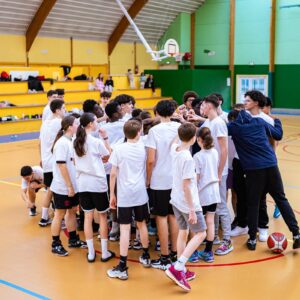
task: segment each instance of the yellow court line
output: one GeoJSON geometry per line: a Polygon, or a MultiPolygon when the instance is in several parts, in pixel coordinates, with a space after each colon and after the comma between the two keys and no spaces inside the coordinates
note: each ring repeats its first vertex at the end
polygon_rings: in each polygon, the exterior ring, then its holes
{"type": "Polygon", "coordinates": [[[14,183],[0,180],[0,183],[14,186],[21,187],[21,185],[19,184],[14,183]]]}

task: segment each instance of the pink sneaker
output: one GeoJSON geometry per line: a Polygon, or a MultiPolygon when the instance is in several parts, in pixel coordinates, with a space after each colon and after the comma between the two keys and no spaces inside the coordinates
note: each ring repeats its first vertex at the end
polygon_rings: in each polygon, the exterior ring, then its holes
{"type": "Polygon", "coordinates": [[[191,281],[191,280],[195,279],[196,275],[195,272],[194,272],[187,270],[185,273],[186,279],[187,281],[191,281]]]}
{"type": "Polygon", "coordinates": [[[171,279],[179,286],[183,289],[190,292],[191,288],[187,281],[185,273],[182,271],[177,271],[172,264],[165,272],[167,276],[171,279]]]}

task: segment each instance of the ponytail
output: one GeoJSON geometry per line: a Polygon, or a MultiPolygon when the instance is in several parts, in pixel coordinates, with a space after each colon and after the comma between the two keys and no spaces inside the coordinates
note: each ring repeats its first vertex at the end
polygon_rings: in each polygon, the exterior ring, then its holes
{"type": "Polygon", "coordinates": [[[74,148],[76,153],[78,157],[81,157],[85,155],[85,145],[87,136],[85,128],[92,122],[94,122],[95,118],[95,115],[91,113],[85,113],[81,116],[80,121],[80,125],[77,130],[76,137],[74,141],[74,148]]]}
{"type": "Polygon", "coordinates": [[[201,138],[203,145],[204,149],[207,150],[208,150],[214,147],[213,138],[211,134],[211,133],[210,129],[206,127],[201,127],[197,132],[197,138],[201,138]]]}
{"type": "Polygon", "coordinates": [[[71,125],[72,126],[75,120],[75,117],[73,116],[68,116],[63,119],[62,118],[61,124],[61,128],[58,132],[53,144],[51,151],[53,154],[53,150],[56,143],[64,134],[68,129],[71,125]]]}

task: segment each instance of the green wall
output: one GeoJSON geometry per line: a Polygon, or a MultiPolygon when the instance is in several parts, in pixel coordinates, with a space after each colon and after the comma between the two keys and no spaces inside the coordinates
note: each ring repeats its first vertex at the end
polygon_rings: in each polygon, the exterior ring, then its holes
{"type": "Polygon", "coordinates": [[[162,95],[167,97],[170,96],[174,99],[181,104],[183,95],[185,91],[191,90],[196,91],[201,98],[211,93],[216,92],[222,93],[224,100],[224,109],[230,109],[230,87],[227,87],[227,79],[230,75],[228,70],[220,69],[222,70],[210,69],[200,69],[198,70],[145,70],[146,73],[150,73],[154,75],[157,85],[162,88],[162,95]]]}
{"type": "Polygon", "coordinates": [[[269,47],[270,39],[269,37],[271,4],[271,0],[253,0],[249,1],[241,0],[236,0],[235,36],[235,65],[244,65],[253,62],[257,65],[268,64],[269,56],[269,47]]]}
{"type": "Polygon", "coordinates": [[[196,11],[195,30],[195,65],[228,65],[229,55],[228,47],[229,45],[229,0],[206,0],[204,4],[196,11]],[[204,51],[205,49],[216,52],[214,56],[208,56],[204,51]]]}

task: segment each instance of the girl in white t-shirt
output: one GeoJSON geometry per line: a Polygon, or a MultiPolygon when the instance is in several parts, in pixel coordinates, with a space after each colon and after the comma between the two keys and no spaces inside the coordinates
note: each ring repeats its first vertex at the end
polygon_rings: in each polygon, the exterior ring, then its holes
{"type": "Polygon", "coordinates": [[[69,234],[69,241],[68,246],[71,248],[86,248],[86,243],[80,240],[76,232],[77,223],[76,220],[76,212],[79,201],[76,182],[76,172],[74,162],[74,154],[72,142],[72,138],[76,131],[78,126],[78,121],[72,116],[67,116],[62,120],[61,127],[54,142],[52,151],[54,159],[53,166],[53,179],[50,188],[53,193],[53,197],[55,206],[55,212],[51,227],[51,231],[53,240],[52,245],[52,252],[60,256],[65,256],[69,254],[64,248],[60,240],[61,223],[66,215],[66,224],[69,234]]]}
{"type": "Polygon", "coordinates": [[[202,150],[194,155],[197,177],[197,182],[200,202],[205,216],[207,227],[207,231],[206,246],[205,250],[198,253],[200,259],[204,260],[206,262],[214,262],[214,257],[212,247],[214,239],[214,235],[215,227],[214,220],[217,203],[221,203],[219,190],[218,167],[219,160],[218,153],[214,147],[210,129],[206,127],[201,127],[197,133],[197,141],[202,150]]]}
{"type": "Polygon", "coordinates": [[[97,129],[97,119],[95,115],[91,113],[84,113],[80,119],[80,124],[77,130],[76,137],[74,142],[75,156],[75,165],[77,173],[77,180],[80,204],[85,216],[84,223],[84,231],[88,248],[87,258],[88,262],[94,262],[96,257],[93,240],[93,227],[94,211],[95,209],[99,213],[101,244],[102,255],[101,262],[107,262],[116,255],[107,249],[108,239],[107,213],[109,209],[108,188],[105,169],[102,159],[108,159],[110,152],[110,148],[105,130],[101,129],[99,130],[99,134],[105,142],[90,135],[97,129]]]}

